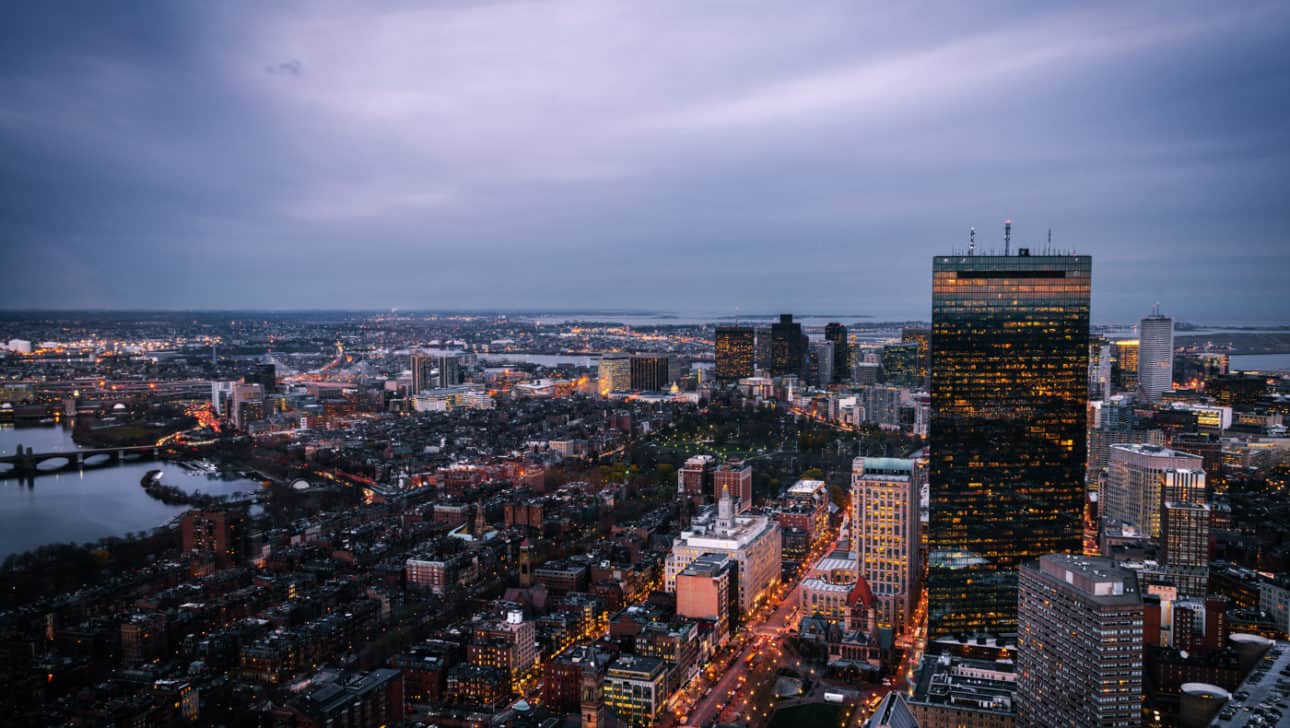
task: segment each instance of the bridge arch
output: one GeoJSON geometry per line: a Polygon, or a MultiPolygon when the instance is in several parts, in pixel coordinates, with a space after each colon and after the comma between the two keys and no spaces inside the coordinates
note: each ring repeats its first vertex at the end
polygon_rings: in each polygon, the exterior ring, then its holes
{"type": "Polygon", "coordinates": [[[74,464],[73,458],[65,455],[55,455],[40,460],[34,464],[35,469],[40,472],[53,472],[64,469],[74,464]]]}

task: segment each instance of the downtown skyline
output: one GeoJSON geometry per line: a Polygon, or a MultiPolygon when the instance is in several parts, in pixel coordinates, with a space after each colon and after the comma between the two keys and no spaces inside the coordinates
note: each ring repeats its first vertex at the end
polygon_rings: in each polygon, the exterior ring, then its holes
{"type": "Polygon", "coordinates": [[[1271,0],[1059,4],[760,0],[378,0],[374,2],[16,2],[0,24],[0,492],[0,722],[28,725],[346,726],[350,728],[775,728],[826,725],[848,728],[1231,728],[1290,724],[1290,131],[1290,2],[1271,0]]]}
{"type": "Polygon", "coordinates": [[[991,12],[822,5],[805,14],[772,4],[742,5],[740,15],[668,3],[641,7],[505,4],[368,8],[146,6],[118,13],[91,5],[18,8],[0,43],[0,186],[7,283],[0,295],[2,309],[551,309],[707,311],[855,311],[882,320],[927,320],[928,258],[966,247],[969,227],[976,227],[978,250],[1002,247],[1002,220],[1014,219],[1014,245],[1042,249],[1052,228],[1054,247],[1094,257],[1093,321],[1133,321],[1157,302],[1179,320],[1257,322],[1290,318],[1281,290],[1289,216],[1277,195],[1290,181],[1284,124],[1287,9],[1276,4],[1099,6],[1054,11],[999,4],[991,12]]]}

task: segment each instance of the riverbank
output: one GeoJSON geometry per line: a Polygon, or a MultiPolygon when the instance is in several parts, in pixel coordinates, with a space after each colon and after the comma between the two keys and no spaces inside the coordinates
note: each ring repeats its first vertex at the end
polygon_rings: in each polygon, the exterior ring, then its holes
{"type": "MultiPolygon", "coordinates": [[[[242,492],[258,496],[262,490],[260,480],[242,477],[243,468],[227,469],[222,473],[186,470],[173,460],[122,462],[101,467],[41,474],[28,484],[15,480],[0,481],[0,533],[0,558],[54,544],[83,544],[152,530],[167,523],[189,509],[215,504],[214,496],[231,498],[242,492]],[[158,469],[166,471],[161,482],[169,488],[155,497],[139,484],[148,471],[158,469]]],[[[70,428],[52,426],[44,427],[0,427],[0,452],[12,453],[18,444],[45,452],[78,450],[70,428]]]]}
{"type": "Polygon", "coordinates": [[[162,482],[160,478],[163,471],[159,469],[149,470],[140,481],[140,486],[150,497],[167,505],[174,506],[186,506],[202,509],[208,509],[226,505],[235,500],[243,500],[235,497],[238,493],[217,495],[198,492],[190,492],[173,485],[162,482]]]}
{"type": "Polygon", "coordinates": [[[103,425],[97,420],[78,417],[73,430],[73,439],[78,446],[85,448],[103,448],[151,445],[172,434],[190,429],[196,425],[196,420],[189,418],[176,419],[163,424],[134,422],[112,425],[103,425]]]}

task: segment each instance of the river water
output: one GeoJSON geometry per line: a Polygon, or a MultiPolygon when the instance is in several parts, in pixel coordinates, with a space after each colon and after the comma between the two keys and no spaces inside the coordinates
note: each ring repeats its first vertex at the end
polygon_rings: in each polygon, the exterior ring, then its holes
{"type": "MultiPolygon", "coordinates": [[[[140,480],[150,469],[163,469],[162,482],[188,491],[221,495],[258,490],[258,482],[240,478],[228,478],[187,470],[172,462],[145,461],[107,466],[90,470],[44,474],[35,478],[33,486],[12,478],[0,480],[0,558],[51,543],[83,543],[162,526],[188,507],[167,505],[150,497],[140,485],[140,480]]],[[[59,426],[20,427],[0,426],[0,455],[12,455],[18,445],[39,452],[78,450],[69,430],[59,426]]]]}

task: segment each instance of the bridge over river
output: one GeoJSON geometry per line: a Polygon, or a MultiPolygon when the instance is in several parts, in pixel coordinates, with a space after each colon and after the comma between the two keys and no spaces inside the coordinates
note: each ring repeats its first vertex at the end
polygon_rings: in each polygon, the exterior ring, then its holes
{"type": "Polygon", "coordinates": [[[0,478],[31,478],[39,475],[111,466],[120,463],[159,459],[164,447],[153,445],[84,449],[36,453],[30,448],[17,447],[13,455],[0,456],[0,478]]]}

